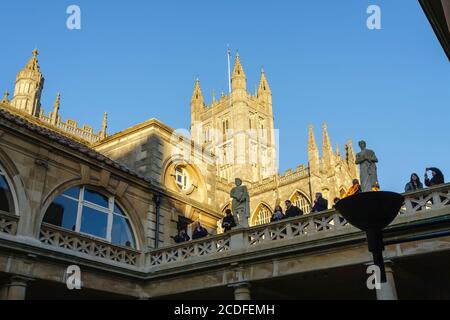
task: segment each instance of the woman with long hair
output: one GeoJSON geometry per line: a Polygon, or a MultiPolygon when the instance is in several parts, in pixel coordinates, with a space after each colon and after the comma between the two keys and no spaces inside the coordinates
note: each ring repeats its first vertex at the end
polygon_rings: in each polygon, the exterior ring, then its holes
{"type": "Polygon", "coordinates": [[[405,192],[409,192],[416,191],[422,189],[423,189],[423,185],[419,177],[416,173],[412,173],[410,178],[410,182],[407,183],[405,187],[405,192]]]}

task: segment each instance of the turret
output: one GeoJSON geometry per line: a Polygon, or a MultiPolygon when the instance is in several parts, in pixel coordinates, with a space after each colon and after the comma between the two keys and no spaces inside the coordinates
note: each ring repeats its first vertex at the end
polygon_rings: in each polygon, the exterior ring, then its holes
{"type": "Polygon", "coordinates": [[[107,128],[108,126],[107,121],[108,117],[106,112],[105,111],[102,124],[102,128],[99,135],[100,135],[100,139],[104,140],[107,136],[107,128]]]}
{"type": "Polygon", "coordinates": [[[322,158],[325,172],[326,171],[331,173],[334,168],[334,157],[330,139],[329,136],[326,123],[324,123],[323,126],[323,132],[322,153],[322,158]]]}
{"type": "Polygon", "coordinates": [[[38,117],[41,113],[41,106],[40,99],[44,83],[44,79],[40,70],[37,57],[39,53],[36,48],[32,53],[33,55],[30,59],[25,67],[17,74],[15,86],[14,95],[12,102],[13,107],[33,116],[38,117]]]}
{"type": "Polygon", "coordinates": [[[51,116],[51,121],[53,125],[57,125],[57,124],[59,121],[59,116],[60,100],[61,96],[60,93],[58,93],[54,104],[54,108],[53,112],[51,116]]]}
{"type": "Polygon", "coordinates": [[[310,171],[312,173],[318,174],[320,170],[320,167],[319,152],[314,134],[312,125],[309,125],[308,142],[308,159],[310,171]]]}
{"type": "Polygon", "coordinates": [[[9,93],[7,89],[4,93],[4,95],[1,101],[2,103],[7,104],[9,103],[9,93]]]}
{"type": "Polygon", "coordinates": [[[200,85],[200,82],[198,78],[195,83],[193,94],[191,98],[191,115],[193,115],[198,112],[202,110],[205,104],[204,99],[200,85]]]}
{"type": "Polygon", "coordinates": [[[259,86],[257,92],[257,97],[260,102],[270,107],[272,106],[272,95],[270,87],[266,78],[264,70],[262,68],[261,75],[259,86]]]}
{"type": "Polygon", "coordinates": [[[349,140],[345,146],[346,152],[346,161],[349,171],[351,174],[353,178],[355,178],[359,177],[359,174],[357,168],[356,162],[356,158],[351,140],[349,140]]]}
{"type": "Polygon", "coordinates": [[[243,68],[241,63],[239,53],[236,56],[236,58],[235,63],[232,75],[232,90],[233,96],[238,96],[242,95],[244,98],[247,91],[246,90],[246,76],[243,68]]]}

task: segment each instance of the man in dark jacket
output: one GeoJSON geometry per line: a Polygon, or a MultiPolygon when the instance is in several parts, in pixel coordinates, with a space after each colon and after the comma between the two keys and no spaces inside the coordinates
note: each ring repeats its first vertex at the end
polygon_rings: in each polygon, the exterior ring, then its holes
{"type": "Polygon", "coordinates": [[[183,229],[181,229],[178,234],[177,236],[172,237],[177,244],[179,243],[188,242],[190,239],[189,235],[185,232],[187,231],[183,229]]]}
{"type": "Polygon", "coordinates": [[[193,240],[199,239],[208,236],[208,231],[199,223],[201,222],[197,222],[197,224],[193,232],[192,236],[193,240]]]}
{"type": "Polygon", "coordinates": [[[314,203],[314,205],[311,211],[312,213],[316,213],[328,210],[328,200],[324,199],[321,193],[316,193],[316,199],[314,203]]]}
{"type": "Polygon", "coordinates": [[[286,207],[285,218],[290,218],[297,217],[303,215],[303,211],[297,207],[293,205],[291,201],[290,200],[286,200],[285,203],[286,207]]]}
{"type": "Polygon", "coordinates": [[[234,218],[230,209],[227,209],[226,212],[226,217],[223,218],[222,223],[222,227],[225,231],[226,232],[230,231],[233,227],[236,227],[236,223],[234,218]]]}

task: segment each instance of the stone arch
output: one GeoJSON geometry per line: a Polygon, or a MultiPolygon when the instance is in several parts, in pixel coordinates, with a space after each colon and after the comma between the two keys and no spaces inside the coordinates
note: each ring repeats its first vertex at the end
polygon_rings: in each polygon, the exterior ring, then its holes
{"type": "Polygon", "coordinates": [[[143,225],[142,219],[134,207],[131,201],[128,200],[124,195],[120,196],[115,195],[110,188],[105,187],[98,182],[93,181],[85,182],[78,178],[76,178],[64,182],[55,187],[46,197],[41,208],[39,216],[35,224],[36,228],[34,231],[34,236],[38,238],[41,226],[46,213],[51,204],[57,196],[70,189],[76,187],[88,187],[106,196],[114,196],[117,200],[120,206],[122,207],[129,219],[132,231],[135,237],[136,245],[138,250],[145,246],[145,231],[143,225]]]}
{"type": "Polygon", "coordinates": [[[30,212],[29,207],[28,197],[24,185],[23,181],[16,166],[12,160],[0,146],[0,167],[5,174],[6,180],[11,190],[12,195],[14,204],[14,214],[20,216],[20,212],[30,212]]]}
{"type": "Polygon", "coordinates": [[[289,198],[289,199],[294,205],[298,207],[306,214],[310,212],[311,210],[311,201],[307,195],[305,193],[298,189],[296,189],[289,198]]]}
{"type": "Polygon", "coordinates": [[[251,226],[255,226],[270,223],[270,220],[273,213],[273,211],[270,206],[266,203],[265,202],[261,202],[256,208],[253,213],[250,220],[251,222],[251,226]]]}

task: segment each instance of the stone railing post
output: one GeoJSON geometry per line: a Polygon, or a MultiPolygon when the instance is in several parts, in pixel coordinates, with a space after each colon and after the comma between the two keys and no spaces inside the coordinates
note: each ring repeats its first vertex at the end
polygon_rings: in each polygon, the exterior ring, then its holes
{"type": "Polygon", "coordinates": [[[234,297],[236,301],[247,301],[251,300],[251,293],[250,289],[251,287],[250,283],[246,282],[244,282],[240,283],[234,284],[230,286],[234,289],[234,297]]]}
{"type": "Polygon", "coordinates": [[[32,279],[20,276],[12,276],[4,286],[0,290],[0,300],[26,300],[26,292],[28,284],[32,279]]]}
{"type": "Polygon", "coordinates": [[[245,237],[246,233],[246,229],[240,228],[239,228],[231,234],[230,239],[230,250],[237,250],[245,248],[247,243],[245,237]]]}
{"type": "Polygon", "coordinates": [[[386,283],[381,283],[381,288],[380,290],[376,290],[377,300],[398,300],[396,286],[395,282],[393,268],[392,270],[393,265],[392,261],[386,261],[385,264],[386,275],[387,281],[386,283]]]}

